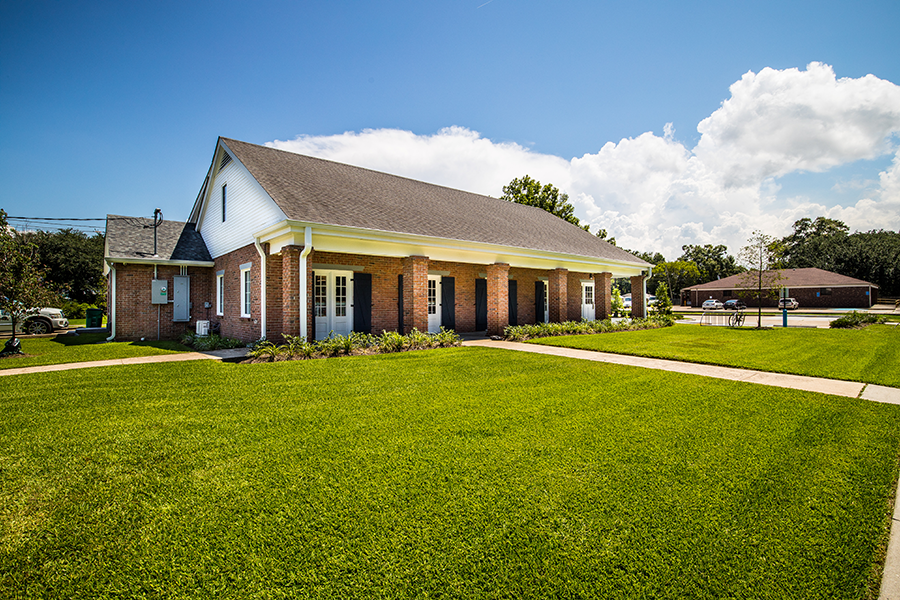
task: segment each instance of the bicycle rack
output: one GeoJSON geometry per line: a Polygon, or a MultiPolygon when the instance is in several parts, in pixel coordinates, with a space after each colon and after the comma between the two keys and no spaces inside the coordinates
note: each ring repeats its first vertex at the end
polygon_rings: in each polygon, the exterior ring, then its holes
{"type": "Polygon", "coordinates": [[[743,310],[739,310],[729,313],[717,311],[704,311],[701,316],[700,323],[701,326],[739,327],[743,326],[745,319],[745,314],[743,310]]]}

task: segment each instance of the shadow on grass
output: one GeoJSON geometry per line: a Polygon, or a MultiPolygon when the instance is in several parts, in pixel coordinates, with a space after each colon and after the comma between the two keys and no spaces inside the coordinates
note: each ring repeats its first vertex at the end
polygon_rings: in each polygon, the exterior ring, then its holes
{"type": "MultiPolygon", "coordinates": [[[[49,341],[68,347],[100,344],[106,342],[107,333],[102,332],[96,333],[66,334],[57,336],[49,341]]],[[[125,345],[144,347],[149,347],[166,350],[179,351],[191,351],[189,348],[175,341],[167,340],[160,341],[147,341],[119,342],[125,345]]]]}

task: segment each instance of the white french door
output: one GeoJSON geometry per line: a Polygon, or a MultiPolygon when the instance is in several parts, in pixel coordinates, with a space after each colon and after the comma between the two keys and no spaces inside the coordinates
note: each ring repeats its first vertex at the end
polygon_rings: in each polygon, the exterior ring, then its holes
{"type": "Polygon", "coordinates": [[[427,290],[428,333],[436,333],[440,331],[442,319],[441,290],[441,277],[438,275],[428,275],[427,290]]]}
{"type": "Polygon", "coordinates": [[[587,320],[591,321],[595,320],[595,309],[594,286],[594,282],[582,282],[582,292],[581,315],[582,320],[587,320]]]}
{"type": "Polygon", "coordinates": [[[315,332],[316,341],[324,339],[332,332],[336,335],[349,335],[352,330],[353,323],[352,296],[352,272],[346,271],[316,271],[313,284],[314,304],[315,332]]]}

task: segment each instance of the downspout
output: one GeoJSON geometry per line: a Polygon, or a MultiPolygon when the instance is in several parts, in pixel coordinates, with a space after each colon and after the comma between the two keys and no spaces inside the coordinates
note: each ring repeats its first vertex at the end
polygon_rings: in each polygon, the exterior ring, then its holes
{"type": "Polygon", "coordinates": [[[652,266],[646,271],[646,275],[642,275],[642,292],[643,314],[643,318],[647,318],[649,314],[647,298],[647,281],[652,275],[652,266]]]}
{"type": "Polygon", "coordinates": [[[300,335],[301,339],[306,340],[308,335],[307,327],[308,309],[307,286],[307,263],[306,259],[312,249],[312,228],[306,225],[304,235],[304,246],[299,257],[299,271],[298,275],[299,283],[299,301],[300,335]]]}
{"type": "Polygon", "coordinates": [[[254,243],[261,260],[260,261],[260,314],[261,332],[260,339],[266,339],[266,291],[266,254],[260,243],[258,238],[254,238],[254,243]]]}
{"type": "Polygon", "coordinates": [[[108,319],[111,335],[105,340],[109,342],[114,340],[116,333],[116,268],[114,263],[108,263],[111,269],[111,294],[108,294],[108,309],[109,312],[108,319]],[[111,297],[111,304],[109,301],[111,297]]]}

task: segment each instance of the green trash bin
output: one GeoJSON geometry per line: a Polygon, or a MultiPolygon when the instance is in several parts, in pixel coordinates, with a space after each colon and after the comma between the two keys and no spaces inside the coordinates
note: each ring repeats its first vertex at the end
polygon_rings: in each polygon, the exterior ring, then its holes
{"type": "Polygon", "coordinates": [[[86,311],[86,327],[91,328],[97,328],[102,327],[102,316],[103,318],[102,310],[98,308],[87,308],[86,311]]]}

